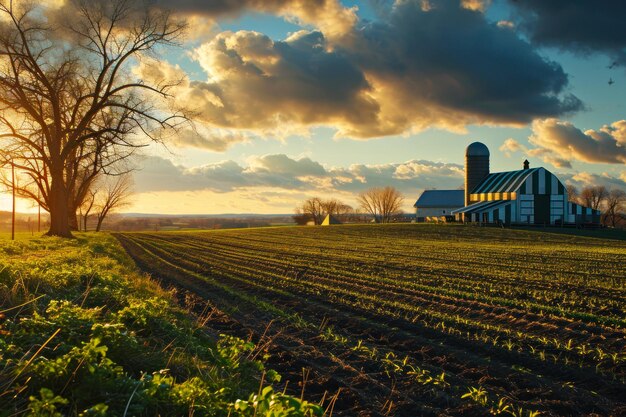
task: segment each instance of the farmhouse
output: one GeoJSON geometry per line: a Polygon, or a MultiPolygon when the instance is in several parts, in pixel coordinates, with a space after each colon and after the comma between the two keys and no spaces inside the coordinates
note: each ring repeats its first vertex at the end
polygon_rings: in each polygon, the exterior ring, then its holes
{"type": "Polygon", "coordinates": [[[489,149],[481,142],[474,142],[466,148],[464,206],[452,211],[457,220],[484,223],[548,225],[577,224],[598,224],[600,220],[600,212],[569,201],[565,186],[554,174],[542,167],[530,168],[528,161],[524,161],[522,170],[493,173],[489,172],[489,149]]]}
{"type": "Polygon", "coordinates": [[[464,207],[464,190],[424,190],[414,205],[416,212],[416,220],[419,222],[425,221],[426,218],[431,217],[449,216],[452,215],[452,211],[464,207]]]}

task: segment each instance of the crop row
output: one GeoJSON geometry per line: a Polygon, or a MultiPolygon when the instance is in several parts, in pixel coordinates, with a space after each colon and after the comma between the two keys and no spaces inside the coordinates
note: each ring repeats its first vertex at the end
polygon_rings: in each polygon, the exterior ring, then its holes
{"type": "MultiPolygon", "coordinates": [[[[226,293],[235,301],[235,311],[244,305],[263,310],[265,322],[279,316],[291,326],[303,325],[318,332],[307,340],[322,340],[375,364],[377,371],[419,384],[426,381],[436,398],[448,398],[448,407],[461,397],[504,414],[529,409],[529,403],[508,394],[512,388],[503,389],[516,374],[530,375],[531,384],[548,385],[557,402],[572,397],[572,391],[563,395],[563,387],[575,386],[576,395],[567,401],[589,404],[595,402],[610,410],[616,398],[610,393],[623,390],[625,372],[623,279],[626,267],[614,259],[625,246],[590,244],[588,253],[579,240],[557,237],[536,244],[525,231],[508,242],[495,231],[496,243],[474,240],[472,228],[453,229],[447,234],[414,226],[386,227],[348,227],[321,229],[272,229],[203,233],[127,234],[119,238],[142,249],[136,252],[151,272],[160,272],[159,261],[179,275],[226,293]],[[401,337],[422,348],[408,351],[404,343],[385,341],[386,336],[401,337]],[[422,351],[437,351],[445,357],[457,359],[442,365],[439,356],[415,354],[422,351]],[[481,378],[466,378],[466,374],[487,364],[490,372],[480,371],[481,378]],[[545,247],[551,247],[556,254],[545,259],[545,247]],[[442,375],[446,376],[439,384],[431,385],[442,375]],[[333,325],[320,326],[332,317],[333,325]],[[445,257],[452,259],[444,269],[445,257]],[[467,262],[461,263],[463,250],[467,262]],[[605,390],[607,397],[595,393],[605,390]],[[511,265],[518,265],[512,274],[511,265]]],[[[329,357],[339,360],[332,350],[329,357]]]]}

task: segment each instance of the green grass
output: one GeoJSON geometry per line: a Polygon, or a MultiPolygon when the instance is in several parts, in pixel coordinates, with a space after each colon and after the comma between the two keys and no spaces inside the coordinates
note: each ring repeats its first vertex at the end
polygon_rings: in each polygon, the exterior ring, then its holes
{"type": "MultiPolygon", "coordinates": [[[[34,232],[34,233],[22,231],[15,232],[15,240],[18,241],[35,239],[40,237],[44,233],[40,233],[34,232]]],[[[11,233],[3,231],[0,234],[0,242],[11,241],[11,233]]]]}
{"type": "Polygon", "coordinates": [[[16,242],[0,240],[0,416],[24,415],[41,416],[79,415],[84,416],[153,416],[157,415],[250,416],[254,415],[295,416],[321,415],[321,408],[273,391],[271,384],[279,380],[277,373],[265,369],[262,362],[255,359],[258,353],[251,343],[229,336],[214,337],[203,328],[202,318],[178,306],[176,294],[165,290],[145,275],[141,274],[114,238],[107,234],[77,234],[77,239],[30,238],[21,234],[16,242]]]}

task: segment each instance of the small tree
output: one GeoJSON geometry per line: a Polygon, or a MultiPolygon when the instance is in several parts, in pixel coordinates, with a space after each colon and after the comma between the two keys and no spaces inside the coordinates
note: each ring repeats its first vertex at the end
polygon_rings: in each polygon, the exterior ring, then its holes
{"type": "Polygon", "coordinates": [[[566,186],[566,190],[568,198],[568,201],[576,203],[580,202],[579,201],[579,195],[577,187],[571,184],[567,184],[566,186]]]}
{"type": "Polygon", "coordinates": [[[403,195],[394,187],[388,186],[383,188],[375,187],[362,192],[357,199],[362,209],[373,216],[376,222],[387,223],[391,221],[392,216],[400,211],[404,199],[403,195]]]}
{"type": "Polygon", "coordinates": [[[612,189],[608,194],[606,200],[606,210],[604,218],[605,222],[605,225],[609,225],[613,227],[616,227],[622,217],[623,212],[626,210],[626,192],[620,189],[612,189]]]}
{"type": "Polygon", "coordinates": [[[83,226],[83,231],[88,231],[88,221],[92,211],[95,207],[96,199],[98,194],[98,190],[95,185],[88,192],[80,208],[80,213],[82,218],[83,226]]]}
{"type": "Polygon", "coordinates": [[[308,217],[314,221],[315,225],[320,225],[324,219],[324,213],[323,202],[319,197],[315,197],[305,200],[300,209],[301,213],[308,217]]]}
{"type": "Polygon", "coordinates": [[[330,199],[321,201],[322,210],[324,213],[324,217],[329,214],[339,216],[348,214],[353,211],[352,207],[336,199],[330,199]]]}
{"type": "Polygon", "coordinates": [[[130,203],[129,199],[132,194],[132,188],[133,184],[131,174],[126,174],[115,177],[115,181],[109,181],[100,192],[99,202],[97,207],[99,211],[96,213],[97,221],[96,231],[99,232],[106,217],[112,212],[129,204],[130,203]]]}
{"type": "Polygon", "coordinates": [[[602,204],[608,196],[608,190],[603,186],[588,186],[583,189],[580,195],[580,199],[584,205],[591,208],[595,210],[599,210],[602,204]]]}
{"type": "Polygon", "coordinates": [[[313,221],[315,225],[320,225],[327,215],[345,215],[353,212],[352,207],[336,199],[332,199],[324,200],[318,197],[314,197],[308,199],[300,206],[295,209],[294,221],[299,225],[305,225],[311,221],[313,221]]]}

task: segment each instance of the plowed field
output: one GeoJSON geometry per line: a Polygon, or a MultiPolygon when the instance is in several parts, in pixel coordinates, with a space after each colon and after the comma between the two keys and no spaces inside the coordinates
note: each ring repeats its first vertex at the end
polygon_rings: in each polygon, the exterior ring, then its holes
{"type": "Polygon", "coordinates": [[[328,404],[336,397],[333,416],[504,415],[625,415],[626,407],[626,242],[531,231],[431,225],[366,225],[360,226],[294,227],[202,232],[125,233],[116,236],[141,269],[187,292],[205,314],[207,329],[250,338],[269,354],[269,364],[284,377],[281,383],[286,391],[328,404]]]}

